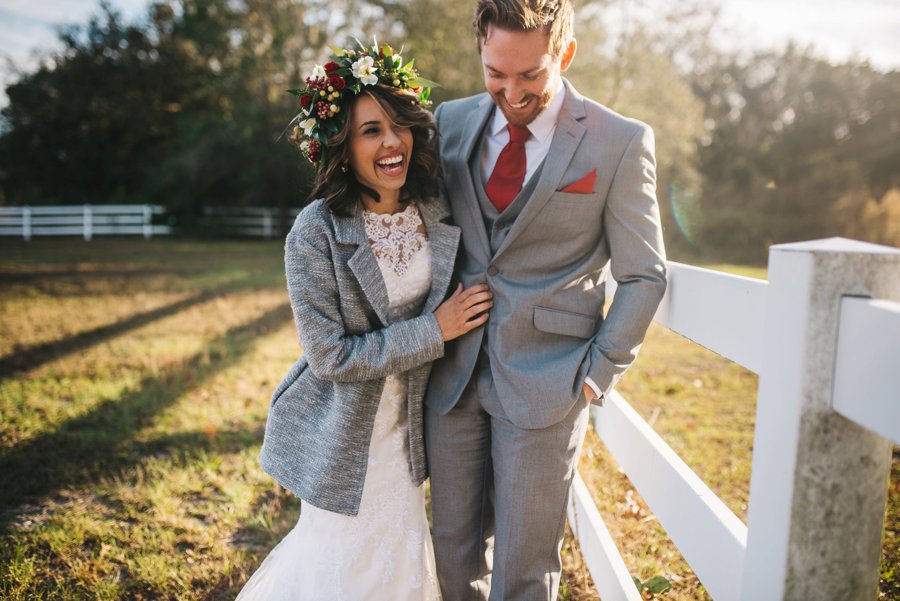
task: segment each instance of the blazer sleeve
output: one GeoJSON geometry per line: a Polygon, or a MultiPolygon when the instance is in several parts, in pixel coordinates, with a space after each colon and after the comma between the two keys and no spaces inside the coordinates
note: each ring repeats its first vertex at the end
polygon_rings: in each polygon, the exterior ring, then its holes
{"type": "Polygon", "coordinates": [[[443,356],[444,342],[437,320],[432,313],[391,324],[383,328],[360,334],[353,335],[346,332],[341,314],[338,281],[328,239],[322,227],[299,221],[287,238],[285,260],[288,289],[301,344],[311,370],[319,379],[343,382],[352,382],[376,379],[403,372],[443,356]]]}
{"type": "Polygon", "coordinates": [[[653,131],[649,126],[641,123],[625,150],[610,187],[604,217],[604,228],[610,251],[610,270],[618,285],[613,302],[592,342],[587,373],[605,395],[635,359],[646,332],[666,289],[666,262],[657,197],[653,131]]]}

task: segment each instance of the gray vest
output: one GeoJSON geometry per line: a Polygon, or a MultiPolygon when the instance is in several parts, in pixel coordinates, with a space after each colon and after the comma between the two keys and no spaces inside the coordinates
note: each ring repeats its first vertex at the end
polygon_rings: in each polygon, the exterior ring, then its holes
{"type": "Polygon", "coordinates": [[[541,174],[543,163],[538,167],[525,184],[511,204],[500,214],[488,198],[485,188],[486,183],[480,178],[482,147],[485,139],[482,135],[482,141],[470,158],[470,172],[474,175],[473,182],[490,242],[492,254],[496,253],[504,241],[516,219],[533,193],[541,174]]]}
{"type": "MultiPolygon", "coordinates": [[[[484,135],[470,158],[470,172],[474,175],[473,180],[475,190],[490,243],[492,255],[496,253],[503,243],[511,228],[533,193],[543,168],[543,162],[534,172],[513,201],[501,214],[488,198],[485,188],[486,182],[481,181],[481,158],[484,135]]],[[[482,341],[478,359],[472,378],[477,397],[486,411],[494,417],[507,419],[493,384],[493,378],[490,367],[489,336],[489,329],[486,329],[482,341]]]]}

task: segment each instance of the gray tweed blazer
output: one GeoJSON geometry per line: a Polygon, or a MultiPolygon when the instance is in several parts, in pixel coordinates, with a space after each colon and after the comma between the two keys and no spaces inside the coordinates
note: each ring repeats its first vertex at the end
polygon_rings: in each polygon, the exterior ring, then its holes
{"type": "Polygon", "coordinates": [[[410,468],[412,482],[420,485],[427,476],[423,436],[423,397],[432,362],[444,354],[444,344],[434,311],[446,297],[460,234],[459,228],[441,221],[450,215],[442,198],[419,204],[431,251],[432,286],[419,317],[389,324],[387,290],[365,233],[361,205],[356,205],[350,217],[333,215],[319,199],[300,212],[286,240],[285,261],[289,295],[303,353],[272,394],[260,460],[261,467],[283,486],[314,506],[346,515],[357,515],[361,498],[374,419],[386,376],[409,371],[408,393],[410,468]]]}

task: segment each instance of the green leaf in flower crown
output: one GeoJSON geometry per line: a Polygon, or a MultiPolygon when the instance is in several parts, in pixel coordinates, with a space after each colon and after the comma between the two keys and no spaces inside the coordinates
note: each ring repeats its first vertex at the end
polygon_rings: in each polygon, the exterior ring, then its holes
{"type": "Polygon", "coordinates": [[[393,49],[387,43],[383,43],[380,47],[380,49],[386,59],[393,57],[393,49]]]}
{"type": "Polygon", "coordinates": [[[346,51],[344,49],[332,44],[328,44],[329,47],[332,52],[335,56],[341,57],[346,55],[346,51]]]}
{"type": "Polygon", "coordinates": [[[411,59],[407,64],[402,67],[402,71],[406,71],[410,70],[414,68],[414,65],[415,59],[411,59]]]}
{"type": "Polygon", "coordinates": [[[652,593],[663,593],[669,591],[671,587],[669,580],[663,576],[655,576],[643,583],[645,588],[652,593]]]}
{"type": "Polygon", "coordinates": [[[306,91],[305,89],[290,89],[286,91],[287,93],[292,94],[296,96],[300,96],[304,94],[306,91]]]}
{"type": "Polygon", "coordinates": [[[440,84],[419,76],[407,81],[409,87],[420,87],[437,88],[441,87],[440,84]]]}
{"type": "Polygon", "coordinates": [[[638,591],[641,592],[643,591],[643,584],[639,578],[635,576],[632,575],[632,579],[638,591]]]}

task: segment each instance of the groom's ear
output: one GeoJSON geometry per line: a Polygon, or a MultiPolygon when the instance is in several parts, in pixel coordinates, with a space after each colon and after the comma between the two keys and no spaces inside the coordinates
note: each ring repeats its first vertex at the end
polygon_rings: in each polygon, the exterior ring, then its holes
{"type": "Polygon", "coordinates": [[[563,72],[568,69],[574,59],[576,53],[577,43],[575,38],[572,38],[563,50],[561,58],[560,71],[563,72]]]}

